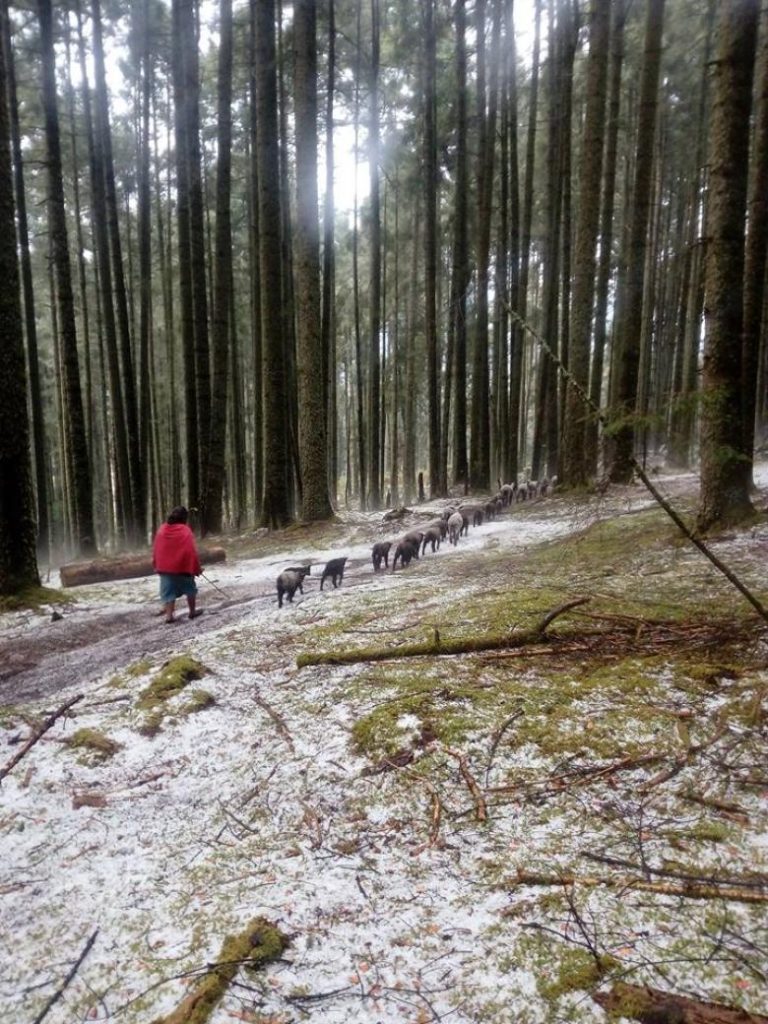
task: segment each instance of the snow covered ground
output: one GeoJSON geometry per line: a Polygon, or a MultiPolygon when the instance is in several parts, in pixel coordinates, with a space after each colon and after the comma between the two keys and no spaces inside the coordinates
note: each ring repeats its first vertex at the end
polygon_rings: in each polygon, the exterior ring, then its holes
{"type": "MultiPolygon", "coordinates": [[[[157,598],[155,580],[102,584],[80,590],[63,623],[47,625],[45,612],[0,616],[0,637],[30,642],[45,629],[87,627],[109,615],[143,616],[138,656],[98,671],[90,661],[75,679],[71,654],[64,689],[51,678],[45,699],[0,710],[0,769],[14,754],[33,722],[81,692],[85,697],[11,771],[0,786],[0,1020],[21,1024],[37,1019],[95,932],[92,948],[45,1019],[51,1024],[88,1020],[153,1021],[172,1011],[219,956],[223,940],[263,915],[291,939],[283,958],[257,974],[239,973],[210,1019],[334,1024],[447,1021],[455,1023],[608,1019],[583,988],[564,986],[560,948],[583,926],[594,930],[623,977],[644,968],[643,978],[663,987],[683,987],[762,1010],[754,956],[740,973],[714,956],[705,969],[680,966],[681,921],[706,932],[709,904],[681,914],[679,896],[659,897],[595,888],[583,893],[576,916],[563,912],[562,893],[513,886],[516,871],[573,869],[581,854],[611,850],[621,827],[664,834],[667,804],[631,800],[631,789],[586,790],[540,801],[501,791],[513,780],[553,771],[558,759],[514,740],[514,728],[497,738],[499,719],[482,719],[458,749],[414,742],[424,722],[405,711],[396,722],[412,763],[389,771],[357,752],[351,736],[355,722],[394,698],[384,666],[295,668],[297,653],[322,649],[333,634],[335,646],[395,643],[456,622],[456,608],[490,586],[499,587],[501,558],[516,566],[540,545],[586,525],[585,512],[556,500],[521,509],[397,573],[374,575],[369,564],[370,541],[316,548],[303,540],[287,555],[273,553],[209,568],[201,587],[205,631],[185,621],[175,628],[144,621],[157,598]],[[170,656],[190,655],[208,670],[167,704],[159,732],[149,736],[139,697],[170,656]],[[341,553],[351,558],[343,587],[319,592],[315,574],[293,604],[278,610],[273,582],[280,568],[307,560],[318,563],[341,553]],[[78,729],[95,729],[120,747],[100,762],[66,743],[78,729]],[[459,757],[488,800],[488,820],[481,819],[459,757]],[[203,690],[216,702],[192,711],[189,694],[203,690]],[[483,555],[493,556],[493,580],[483,580],[483,555]],[[647,975],[648,961],[664,965],[647,975]]],[[[749,839],[733,835],[703,856],[712,869],[766,871],[766,792],[754,788],[739,798],[751,821],[763,823],[749,839]]],[[[520,699],[534,703],[542,680],[534,660],[474,669],[473,685],[518,687],[520,699]]],[[[740,935],[752,935],[766,909],[734,904],[721,914],[740,935]]],[[[593,693],[569,709],[586,729],[611,703],[593,693]]],[[[653,746],[653,737],[628,718],[622,743],[653,746]]],[[[461,659],[443,659],[437,672],[446,687],[461,677],[461,659]]],[[[638,490],[620,506],[625,510],[650,504],[638,490]]],[[[429,678],[433,668],[420,661],[410,668],[429,678]]],[[[506,585],[521,588],[531,581],[510,578],[506,585]]],[[[691,697],[696,716],[705,703],[691,697]]],[[[686,823],[700,825],[697,810],[686,823]]]]}

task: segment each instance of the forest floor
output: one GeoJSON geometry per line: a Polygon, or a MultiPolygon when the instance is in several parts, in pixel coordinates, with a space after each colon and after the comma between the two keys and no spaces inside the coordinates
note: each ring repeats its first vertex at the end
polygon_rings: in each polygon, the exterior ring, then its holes
{"type": "MultiPolygon", "coordinates": [[[[675,528],[641,487],[579,499],[556,496],[525,504],[395,573],[372,573],[370,544],[428,520],[445,502],[417,508],[402,524],[383,525],[381,514],[343,513],[334,524],[229,539],[227,563],[208,568],[201,584],[202,619],[167,627],[160,618],[154,578],[74,588],[52,622],[51,607],[0,614],[0,774],[46,715],[83,695],[7,773],[0,786],[0,1019],[15,1024],[111,1020],[129,1024],[245,1021],[278,1024],[308,1020],[324,1024],[601,1022],[610,1019],[597,1002],[622,981],[765,1013],[768,963],[768,626],[675,528]],[[436,636],[442,641],[530,633],[530,643],[476,653],[297,668],[299,655],[396,647],[436,636]],[[282,567],[348,554],[344,585],[319,591],[319,567],[292,604],[277,608],[273,581],[282,567]],[[288,942],[252,971],[240,962],[267,948],[268,921],[288,942]],[[535,630],[549,611],[580,597],[590,601],[559,616],[539,638],[535,630]]],[[[754,524],[712,539],[713,549],[763,601],[768,600],[768,467],[761,467],[754,524]]],[[[657,482],[685,514],[696,504],[696,478],[660,475],[657,482]]]]}

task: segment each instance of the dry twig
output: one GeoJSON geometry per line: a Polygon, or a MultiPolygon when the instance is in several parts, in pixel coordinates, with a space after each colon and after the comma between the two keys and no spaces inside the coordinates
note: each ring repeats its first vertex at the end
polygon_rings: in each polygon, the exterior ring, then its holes
{"type": "Polygon", "coordinates": [[[54,724],[61,717],[76,703],[83,699],[84,694],[78,694],[67,702],[46,718],[42,725],[37,728],[22,747],[0,771],[0,781],[7,776],[14,767],[54,724]]]}

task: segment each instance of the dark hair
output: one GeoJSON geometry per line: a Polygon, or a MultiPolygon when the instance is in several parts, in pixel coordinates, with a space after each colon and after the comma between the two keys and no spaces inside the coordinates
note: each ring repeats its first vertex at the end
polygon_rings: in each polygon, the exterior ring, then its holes
{"type": "Polygon", "coordinates": [[[186,524],[188,517],[188,512],[185,506],[177,506],[170,512],[166,520],[167,525],[182,524],[186,524]]]}

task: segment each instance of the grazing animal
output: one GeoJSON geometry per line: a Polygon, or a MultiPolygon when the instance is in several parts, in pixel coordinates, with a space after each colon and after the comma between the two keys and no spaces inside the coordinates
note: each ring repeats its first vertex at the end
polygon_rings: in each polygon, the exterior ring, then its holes
{"type": "Polygon", "coordinates": [[[477,526],[482,525],[484,518],[484,506],[479,504],[469,504],[461,507],[459,511],[463,514],[466,512],[469,516],[473,526],[477,526]]]}
{"type": "Polygon", "coordinates": [[[448,515],[446,517],[430,521],[425,527],[425,532],[430,530],[431,528],[436,527],[440,532],[441,540],[445,539],[447,532],[447,523],[448,515]]]}
{"type": "Polygon", "coordinates": [[[407,532],[403,537],[403,540],[410,542],[415,549],[413,557],[418,560],[421,544],[423,537],[423,531],[417,530],[407,532]]]}
{"type": "Polygon", "coordinates": [[[431,544],[431,549],[433,553],[440,548],[441,541],[443,537],[443,533],[441,528],[441,524],[432,524],[426,528],[423,537],[421,552],[422,556],[425,552],[428,544],[431,544]]]}
{"type": "Polygon", "coordinates": [[[372,560],[374,572],[378,572],[380,570],[382,559],[387,569],[389,567],[389,552],[393,542],[391,541],[382,541],[374,544],[372,550],[372,560]]]}
{"type": "Polygon", "coordinates": [[[457,511],[452,513],[448,521],[448,530],[450,543],[457,547],[459,538],[464,529],[464,519],[461,512],[457,511]]]}
{"type": "Polygon", "coordinates": [[[283,604],[283,595],[287,596],[288,601],[292,603],[294,595],[297,589],[303,594],[303,580],[311,571],[311,566],[301,566],[299,567],[291,567],[285,570],[278,576],[276,584],[277,588],[278,604],[281,608],[283,604]]]}
{"type": "Polygon", "coordinates": [[[503,484],[500,489],[500,496],[505,507],[507,507],[511,504],[515,497],[516,485],[514,484],[503,484]]]}
{"type": "Polygon", "coordinates": [[[400,559],[403,568],[407,567],[413,558],[418,559],[418,543],[405,537],[397,541],[393,554],[392,571],[394,572],[397,566],[398,559],[400,559]]]}
{"type": "Polygon", "coordinates": [[[320,590],[323,590],[323,585],[326,578],[331,578],[334,588],[341,585],[343,578],[345,564],[347,560],[347,556],[335,558],[328,561],[322,573],[320,585],[320,590]]]}

